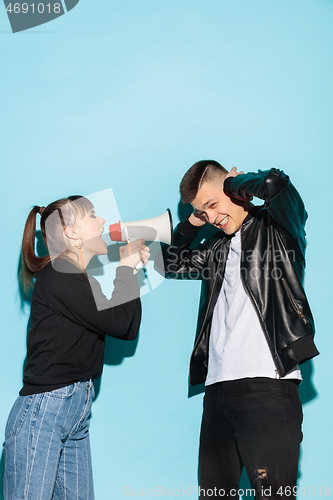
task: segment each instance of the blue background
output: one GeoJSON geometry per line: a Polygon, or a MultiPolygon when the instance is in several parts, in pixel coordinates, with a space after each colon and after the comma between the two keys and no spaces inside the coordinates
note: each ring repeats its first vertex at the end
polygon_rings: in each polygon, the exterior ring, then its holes
{"type": "MultiPolygon", "coordinates": [[[[29,309],[21,304],[17,282],[17,268],[23,227],[31,205],[45,205],[58,198],[72,194],[86,194],[112,187],[123,221],[155,216],[169,207],[178,223],[178,184],[185,171],[198,159],[211,158],[220,161],[228,170],[234,166],[246,171],[276,167],[286,171],[303,196],[309,215],[307,226],[308,247],[305,286],[316,322],[319,357],[305,366],[304,405],[304,436],[300,464],[300,497],[323,496],[332,483],[331,313],[332,309],[331,234],[333,39],[333,0],[152,0],[81,0],[74,9],[52,22],[12,35],[4,6],[0,11],[2,206],[1,229],[1,403],[0,426],[2,435],[9,410],[20,389],[29,309]]],[[[165,281],[142,299],[144,313],[139,341],[126,347],[118,341],[108,344],[106,364],[98,397],[93,407],[91,431],[96,500],[122,499],[127,494],[160,486],[167,491],[197,486],[197,452],[203,394],[189,398],[187,385],[188,365],[194,338],[200,283],[165,281]]]]}

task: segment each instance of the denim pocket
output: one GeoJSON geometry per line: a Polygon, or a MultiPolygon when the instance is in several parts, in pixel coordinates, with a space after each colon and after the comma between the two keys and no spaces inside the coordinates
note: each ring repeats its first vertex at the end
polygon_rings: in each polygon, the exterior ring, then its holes
{"type": "Polygon", "coordinates": [[[18,434],[22,426],[30,408],[33,400],[34,400],[35,395],[30,395],[28,396],[18,396],[9,414],[5,430],[5,438],[7,439],[14,436],[18,434]]]}
{"type": "Polygon", "coordinates": [[[74,393],[76,388],[76,383],[65,386],[55,390],[46,392],[45,395],[50,397],[59,399],[63,399],[71,397],[74,393]]]}

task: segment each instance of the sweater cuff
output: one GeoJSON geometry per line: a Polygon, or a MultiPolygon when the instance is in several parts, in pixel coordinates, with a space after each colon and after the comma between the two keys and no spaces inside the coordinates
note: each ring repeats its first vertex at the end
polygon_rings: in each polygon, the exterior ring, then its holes
{"type": "Polygon", "coordinates": [[[131,266],[123,265],[122,266],[118,266],[116,269],[116,278],[117,278],[121,279],[122,277],[127,278],[131,278],[137,281],[136,279],[136,275],[133,274],[134,270],[131,266]]]}
{"type": "Polygon", "coordinates": [[[299,364],[303,363],[308,360],[311,359],[319,354],[319,352],[316,347],[314,343],[314,335],[308,335],[301,338],[291,344],[290,346],[299,364]]]}
{"type": "Polygon", "coordinates": [[[196,237],[199,232],[204,226],[196,226],[191,224],[187,218],[184,222],[179,223],[177,227],[180,233],[184,236],[193,239],[196,237]]]}
{"type": "Polygon", "coordinates": [[[114,281],[114,285],[115,287],[112,296],[112,300],[117,304],[123,304],[129,301],[136,299],[140,296],[140,287],[138,283],[137,276],[133,274],[133,268],[129,266],[120,266],[116,269],[116,273],[114,281]]]}

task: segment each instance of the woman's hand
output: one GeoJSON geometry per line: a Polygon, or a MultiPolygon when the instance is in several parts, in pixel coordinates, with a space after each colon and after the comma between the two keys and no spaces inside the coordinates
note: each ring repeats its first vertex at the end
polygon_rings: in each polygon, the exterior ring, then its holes
{"type": "Polygon", "coordinates": [[[144,243],[146,242],[142,239],[138,239],[126,245],[119,248],[120,258],[120,266],[127,266],[132,267],[134,270],[138,264],[142,261],[143,265],[144,266],[148,264],[148,260],[150,255],[149,249],[144,243]]]}

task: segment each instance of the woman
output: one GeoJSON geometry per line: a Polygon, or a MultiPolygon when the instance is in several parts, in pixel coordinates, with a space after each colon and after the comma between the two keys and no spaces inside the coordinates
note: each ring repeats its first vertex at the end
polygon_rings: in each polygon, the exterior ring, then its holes
{"type": "Polygon", "coordinates": [[[110,300],[103,295],[97,281],[87,276],[85,269],[93,255],[107,254],[106,244],[101,237],[105,220],[97,216],[90,201],[80,196],[73,196],[56,201],[46,207],[35,206],[29,214],[24,231],[22,245],[22,283],[25,291],[34,285],[31,309],[31,326],[27,341],[27,362],[24,370],[23,387],[9,415],[6,427],[4,449],[5,468],[4,479],[4,500],[14,500],[21,498],[28,500],[65,499],[85,499],[90,500],[94,499],[89,436],[89,416],[94,395],[93,380],[101,375],[103,363],[105,335],[131,340],[137,337],[141,318],[141,306],[135,268],[142,259],[144,265],[148,262],[149,252],[142,239],[120,248],[120,264],[116,272],[114,291],[110,300]],[[49,254],[44,257],[37,257],[34,250],[37,213],[41,215],[41,231],[49,254]]]}

